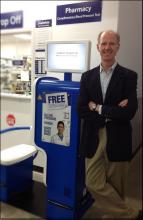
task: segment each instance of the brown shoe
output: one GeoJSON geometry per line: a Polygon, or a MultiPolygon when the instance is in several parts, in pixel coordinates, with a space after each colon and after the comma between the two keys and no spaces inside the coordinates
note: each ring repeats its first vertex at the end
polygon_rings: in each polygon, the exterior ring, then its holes
{"type": "Polygon", "coordinates": [[[142,220],[143,219],[143,215],[142,210],[140,210],[137,218],[135,219],[138,220],[142,220]]]}

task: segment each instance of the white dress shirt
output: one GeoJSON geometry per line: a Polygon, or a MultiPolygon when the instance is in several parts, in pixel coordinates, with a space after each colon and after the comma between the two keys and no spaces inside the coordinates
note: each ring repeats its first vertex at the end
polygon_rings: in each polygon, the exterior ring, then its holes
{"type": "Polygon", "coordinates": [[[63,136],[63,138],[61,139],[58,134],[56,134],[52,136],[51,139],[51,143],[62,145],[67,146],[69,146],[69,141],[67,137],[63,136]]]}

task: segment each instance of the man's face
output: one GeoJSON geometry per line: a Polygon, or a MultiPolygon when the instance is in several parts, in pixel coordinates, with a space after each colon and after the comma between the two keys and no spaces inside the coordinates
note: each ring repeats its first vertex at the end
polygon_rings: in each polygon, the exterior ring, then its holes
{"type": "Polygon", "coordinates": [[[115,57],[118,51],[120,45],[119,44],[116,37],[115,33],[109,32],[104,32],[100,37],[100,41],[97,45],[97,48],[101,56],[102,61],[110,62],[114,62],[115,61],[115,57]]]}
{"type": "Polygon", "coordinates": [[[64,130],[64,128],[63,124],[59,124],[57,127],[58,131],[58,134],[63,134],[64,130]]]}

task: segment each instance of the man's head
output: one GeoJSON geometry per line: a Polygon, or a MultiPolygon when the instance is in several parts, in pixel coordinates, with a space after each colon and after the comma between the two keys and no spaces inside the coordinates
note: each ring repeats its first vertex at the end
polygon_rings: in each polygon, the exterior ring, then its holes
{"type": "Polygon", "coordinates": [[[101,56],[102,63],[103,62],[107,62],[114,63],[115,61],[115,57],[119,49],[120,45],[120,35],[116,32],[112,30],[109,30],[101,32],[98,36],[97,43],[97,48],[101,56]]]}
{"type": "Polygon", "coordinates": [[[58,134],[63,134],[64,130],[64,122],[63,121],[59,121],[57,124],[58,134]]]}

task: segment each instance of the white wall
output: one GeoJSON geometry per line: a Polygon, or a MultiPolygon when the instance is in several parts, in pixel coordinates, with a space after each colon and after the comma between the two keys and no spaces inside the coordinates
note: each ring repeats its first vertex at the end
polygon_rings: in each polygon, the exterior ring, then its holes
{"type": "MultiPolygon", "coordinates": [[[[21,126],[23,127],[28,126],[30,127],[32,124],[32,119],[30,109],[31,103],[31,99],[27,99],[6,97],[1,97],[1,129],[5,129],[10,128],[13,126],[9,126],[7,122],[7,116],[11,114],[15,117],[15,122],[14,127],[21,126]]],[[[17,131],[6,132],[8,133],[1,134],[0,138],[1,142],[1,149],[7,148],[14,145],[19,144],[25,143],[29,144],[31,143],[30,136],[30,130],[15,130],[17,131]]]]}
{"type": "MultiPolygon", "coordinates": [[[[25,41],[19,40],[11,41],[9,36],[9,42],[7,41],[2,42],[1,47],[1,57],[4,58],[23,58],[25,56],[30,56],[31,54],[31,42],[29,41],[25,41]]],[[[5,37],[4,35],[3,39],[5,37]]],[[[2,37],[1,38],[2,40],[2,37]]]]}
{"type": "Polygon", "coordinates": [[[142,1],[120,1],[119,9],[118,26],[118,30],[121,35],[121,45],[120,50],[118,55],[118,59],[120,63],[128,68],[132,69],[138,73],[138,97],[142,97],[142,1]]]}

